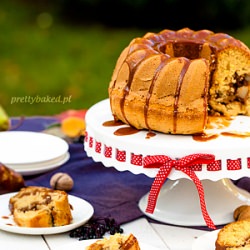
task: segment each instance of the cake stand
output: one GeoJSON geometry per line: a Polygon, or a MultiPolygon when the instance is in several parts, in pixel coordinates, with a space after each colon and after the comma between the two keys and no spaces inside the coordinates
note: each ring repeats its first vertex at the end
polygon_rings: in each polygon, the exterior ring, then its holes
{"type": "MultiPolygon", "coordinates": [[[[250,121],[250,117],[238,116],[233,119],[228,126],[220,127],[215,127],[207,131],[206,134],[218,135],[216,138],[204,141],[195,140],[192,135],[169,135],[156,132],[152,134],[145,130],[137,131],[124,124],[118,124],[112,123],[113,117],[110,108],[109,100],[107,99],[96,104],[89,109],[86,115],[86,134],[84,146],[88,156],[92,157],[95,161],[103,163],[105,167],[114,167],[120,171],[128,170],[134,174],[144,174],[152,178],[155,178],[160,168],[145,168],[143,164],[143,159],[148,156],[164,155],[173,159],[179,159],[186,156],[194,154],[211,154],[215,156],[214,162],[207,164],[197,164],[193,166],[193,170],[203,186],[207,210],[215,225],[221,225],[233,221],[233,210],[237,207],[243,204],[250,204],[250,194],[234,185],[230,179],[236,180],[244,176],[250,176],[250,139],[249,135],[250,121]]],[[[139,202],[139,207],[144,214],[158,221],[176,225],[189,226],[205,226],[206,224],[202,214],[197,190],[192,180],[188,175],[177,169],[172,169],[168,176],[168,180],[164,184],[161,189],[157,201],[156,206],[153,213],[146,212],[149,194],[145,194],[139,202]]]]}

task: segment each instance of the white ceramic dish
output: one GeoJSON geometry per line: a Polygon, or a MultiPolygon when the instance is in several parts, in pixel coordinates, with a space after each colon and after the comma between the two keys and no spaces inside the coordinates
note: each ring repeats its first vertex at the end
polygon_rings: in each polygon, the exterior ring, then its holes
{"type": "MultiPolygon", "coordinates": [[[[83,250],[88,246],[96,241],[97,240],[84,240],[82,241],[77,241],[73,243],[67,244],[54,249],[55,250],[67,250],[71,249],[78,250],[83,250]]],[[[149,244],[143,242],[139,242],[140,248],[142,250],[160,250],[160,248],[155,247],[149,244]]]]}
{"type": "Polygon", "coordinates": [[[62,139],[58,137],[49,134],[38,132],[16,131],[8,131],[6,132],[0,132],[0,153],[1,151],[0,160],[1,162],[7,165],[8,164],[12,165],[17,164],[22,165],[27,164],[31,164],[42,163],[53,160],[66,154],[69,147],[67,143],[62,139]]]}
{"type": "Polygon", "coordinates": [[[73,219],[71,224],[59,227],[40,228],[36,228],[20,227],[15,224],[9,210],[8,205],[10,197],[17,193],[10,193],[8,194],[0,195],[0,229],[5,231],[19,234],[32,235],[43,235],[56,234],[66,232],[76,228],[84,224],[93,216],[94,210],[92,205],[86,201],[80,198],[70,195],[68,196],[69,202],[73,207],[72,214],[73,219]]]}
{"type": "Polygon", "coordinates": [[[69,160],[70,156],[68,152],[69,147],[67,143],[62,139],[58,137],[51,135],[43,133],[38,132],[16,131],[9,131],[7,132],[0,132],[0,161],[8,167],[13,169],[17,172],[25,176],[43,173],[56,168],[60,166],[69,160]]]}
{"type": "MultiPolygon", "coordinates": [[[[154,212],[153,214],[145,213],[148,202],[148,193],[141,198],[138,205],[142,212],[143,212],[149,217],[155,220],[175,225],[190,226],[206,226],[206,223],[202,215],[201,210],[198,193],[195,186],[192,181],[184,178],[175,181],[171,180],[166,181],[160,191],[154,212]]],[[[246,191],[237,187],[228,179],[223,179],[219,181],[203,180],[202,181],[205,194],[206,206],[208,212],[215,225],[221,225],[229,223],[233,221],[233,211],[238,207],[245,204],[250,204],[250,194],[246,191]]]]}
{"type": "MultiPolygon", "coordinates": [[[[192,135],[172,135],[159,133],[155,132],[155,136],[147,138],[148,131],[144,130],[139,131],[133,134],[122,136],[118,136],[114,134],[115,130],[125,127],[129,125],[111,126],[103,126],[104,122],[110,121],[114,120],[110,108],[109,100],[107,99],[96,104],[89,109],[85,116],[87,134],[84,145],[87,154],[92,157],[96,162],[101,161],[107,167],[114,167],[121,171],[128,170],[135,174],[143,173],[154,178],[158,171],[158,169],[143,168],[141,163],[143,157],[150,155],[166,155],[173,159],[178,159],[191,154],[201,153],[214,155],[216,160],[215,164],[207,168],[206,164],[202,164],[202,170],[194,170],[200,180],[205,179],[209,179],[215,181],[225,178],[238,179],[241,177],[250,175],[250,154],[247,148],[250,148],[250,136],[243,137],[237,136],[223,136],[222,132],[249,134],[250,121],[250,117],[244,116],[238,116],[232,120],[229,126],[222,128],[215,128],[205,132],[207,133],[220,135],[217,138],[203,142],[194,140],[192,135]],[[234,169],[234,164],[239,164],[241,169],[234,169]],[[137,156],[140,160],[134,160],[137,156]],[[218,168],[216,164],[220,164],[218,168]]],[[[171,171],[168,177],[172,180],[183,178],[190,178],[180,171],[171,171]]]]}
{"type": "MultiPolygon", "coordinates": [[[[110,104],[108,98],[96,104],[89,109],[85,116],[87,136],[85,138],[84,147],[88,156],[92,157],[96,162],[101,162],[107,167],[114,167],[120,171],[124,171],[128,170],[134,174],[138,174],[142,173],[150,177],[154,178],[160,169],[156,168],[143,168],[143,157],[150,155],[166,155],[173,159],[178,159],[191,154],[201,153],[214,155],[216,161],[209,166],[205,164],[194,169],[195,173],[200,180],[205,182],[210,181],[205,189],[205,200],[207,201],[208,211],[212,219],[216,225],[225,224],[232,220],[232,212],[237,206],[250,202],[250,197],[249,193],[241,191],[226,181],[226,183],[222,180],[231,179],[238,179],[244,176],[250,176],[250,153],[246,149],[250,148],[250,138],[249,134],[250,122],[250,117],[244,116],[238,116],[231,120],[229,125],[224,127],[216,126],[205,133],[218,135],[218,137],[205,141],[195,141],[192,135],[172,135],[154,132],[154,136],[148,136],[148,131],[142,130],[130,135],[117,136],[115,132],[119,129],[125,128],[129,126],[124,124],[117,126],[105,126],[105,122],[113,121],[114,119],[110,109],[110,104]],[[226,136],[221,132],[231,132],[233,136],[226,136]],[[233,133],[242,133],[243,137],[237,136],[233,133]],[[230,205],[227,211],[224,209],[229,202],[230,205]],[[215,191],[206,193],[206,189],[215,191]]],[[[153,214],[149,214],[145,212],[148,200],[148,194],[142,197],[139,203],[140,209],[147,215],[156,220],[176,225],[197,226],[206,225],[202,215],[197,191],[187,175],[181,171],[172,169],[168,177],[173,183],[165,185],[161,188],[161,192],[157,200],[157,205],[153,214]],[[182,180],[188,183],[188,188],[184,185],[182,180]],[[191,208],[186,209],[186,205],[191,208]]]]}
{"type": "Polygon", "coordinates": [[[215,248],[215,241],[216,241],[219,230],[214,230],[216,231],[208,232],[206,233],[196,239],[195,240],[192,246],[192,250],[214,250],[215,248]]]}
{"type": "Polygon", "coordinates": [[[63,155],[53,160],[48,161],[39,163],[29,164],[6,164],[6,166],[13,169],[24,176],[34,175],[37,174],[44,173],[51,170],[55,169],[68,161],[70,157],[70,155],[68,152],[63,155]]]}

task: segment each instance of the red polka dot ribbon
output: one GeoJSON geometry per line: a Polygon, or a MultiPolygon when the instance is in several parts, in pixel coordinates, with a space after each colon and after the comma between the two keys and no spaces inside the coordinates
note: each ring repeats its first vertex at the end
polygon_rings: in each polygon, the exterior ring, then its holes
{"type": "Polygon", "coordinates": [[[148,202],[146,212],[153,213],[155,208],[157,199],[161,188],[168,176],[172,169],[174,168],[183,172],[191,178],[195,185],[197,189],[199,196],[201,209],[203,217],[206,223],[209,228],[216,229],[216,228],[207,211],[204,195],[204,190],[201,182],[198,178],[194,171],[190,168],[192,165],[199,164],[209,164],[215,160],[215,156],[211,154],[192,154],[177,160],[173,160],[169,157],[164,155],[146,156],[143,160],[143,166],[146,168],[160,168],[155,178],[149,193],[148,202]]]}

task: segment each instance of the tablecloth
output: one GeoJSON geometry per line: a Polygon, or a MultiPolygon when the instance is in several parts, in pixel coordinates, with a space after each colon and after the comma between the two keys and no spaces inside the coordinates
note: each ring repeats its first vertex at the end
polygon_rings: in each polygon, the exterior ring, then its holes
{"type": "MultiPolygon", "coordinates": [[[[139,209],[138,204],[140,198],[150,190],[154,178],[150,178],[143,174],[136,175],[128,171],[120,172],[113,167],[109,168],[104,167],[102,163],[93,162],[92,158],[87,156],[82,142],[76,142],[72,143],[69,143],[70,160],[58,168],[52,171],[42,174],[34,176],[26,176],[25,181],[26,185],[31,185],[50,186],[50,177],[57,172],[64,172],[69,174],[74,180],[74,188],[68,193],[84,199],[93,204],[94,210],[94,216],[99,217],[105,217],[110,216],[115,218],[118,223],[125,223],[136,219],[145,216],[143,212],[139,209]]],[[[21,120],[18,118],[12,118],[12,126],[14,130],[25,131],[43,131],[52,124],[58,122],[57,118],[53,117],[28,117],[21,120]]],[[[244,177],[234,182],[237,186],[250,192],[250,178],[244,177]]],[[[206,227],[196,227],[198,228],[207,229],[206,227]]],[[[147,218],[152,221],[154,220],[147,218]]]]}
{"type": "MultiPolygon", "coordinates": [[[[88,157],[84,149],[83,143],[79,142],[69,143],[70,160],[58,168],[52,171],[42,174],[34,176],[25,176],[25,185],[36,185],[50,187],[50,177],[57,172],[62,172],[67,173],[74,179],[74,188],[67,193],[84,199],[92,204],[94,208],[94,216],[99,217],[105,217],[110,216],[116,219],[117,222],[122,224],[144,216],[138,206],[138,202],[141,197],[150,190],[153,179],[143,174],[135,175],[128,171],[120,172],[113,167],[109,168],[104,167],[102,163],[93,162],[92,158],[88,157]]],[[[12,118],[12,127],[17,128],[13,130],[26,131],[42,131],[49,127],[52,124],[58,122],[56,118],[52,117],[31,117],[27,118],[24,118],[20,124],[20,118],[12,118]]]]}

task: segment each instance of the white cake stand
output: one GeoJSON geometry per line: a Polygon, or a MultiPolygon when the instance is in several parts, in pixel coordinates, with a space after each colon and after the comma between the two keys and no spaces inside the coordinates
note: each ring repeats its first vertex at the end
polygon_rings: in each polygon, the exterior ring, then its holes
{"type": "MultiPolygon", "coordinates": [[[[154,179],[159,169],[155,168],[147,169],[143,167],[142,162],[143,157],[151,155],[165,155],[174,159],[178,159],[188,155],[200,153],[215,155],[215,164],[210,165],[202,164],[202,166],[194,171],[203,184],[207,209],[208,212],[215,225],[225,224],[233,221],[233,210],[237,207],[243,204],[250,204],[250,194],[234,185],[230,179],[238,179],[244,176],[250,176],[250,137],[222,136],[221,132],[238,133],[248,133],[250,126],[250,117],[240,116],[236,117],[229,126],[222,128],[218,128],[208,131],[211,133],[220,135],[215,139],[203,142],[194,140],[192,136],[178,135],[168,135],[156,132],[154,137],[148,137],[148,131],[139,131],[131,135],[118,136],[113,133],[118,130],[116,129],[129,127],[127,125],[113,126],[105,126],[104,123],[113,120],[108,98],[96,104],[89,109],[85,117],[86,123],[86,135],[84,145],[86,151],[88,155],[98,162],[102,162],[107,167],[114,167],[120,171],[128,170],[135,174],[142,173],[154,179]]],[[[206,225],[202,215],[197,191],[195,185],[185,173],[177,170],[172,170],[169,175],[167,180],[161,189],[153,215],[145,212],[148,199],[148,194],[142,197],[139,203],[139,208],[148,216],[158,221],[176,225],[191,226],[201,226],[206,225]]]]}

